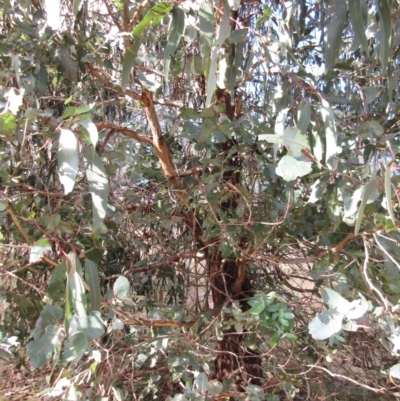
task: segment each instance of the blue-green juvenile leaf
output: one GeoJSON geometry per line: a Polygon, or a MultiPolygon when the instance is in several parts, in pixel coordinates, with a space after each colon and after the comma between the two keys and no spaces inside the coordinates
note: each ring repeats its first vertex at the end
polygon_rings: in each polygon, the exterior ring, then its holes
{"type": "Polygon", "coordinates": [[[171,55],[173,55],[177,48],[182,37],[184,31],[185,25],[185,14],[183,10],[176,6],[173,10],[172,13],[171,30],[168,37],[167,45],[165,50],[164,63],[164,74],[166,82],[168,82],[169,74],[169,70],[171,59],[171,55]]]}
{"type": "Polygon", "coordinates": [[[90,290],[89,294],[90,304],[90,312],[95,311],[99,311],[101,306],[101,293],[99,281],[99,277],[97,265],[91,260],[86,260],[85,265],[85,278],[90,290]]]}
{"type": "Polygon", "coordinates": [[[324,39],[325,72],[328,72],[337,62],[339,56],[344,24],[347,13],[347,0],[325,0],[326,7],[325,12],[324,39]]]}
{"type": "Polygon", "coordinates": [[[73,132],[67,129],[61,129],[61,133],[59,141],[58,168],[61,183],[64,187],[64,193],[67,194],[72,191],[74,186],[79,164],[78,143],[76,138],[73,132]]]}

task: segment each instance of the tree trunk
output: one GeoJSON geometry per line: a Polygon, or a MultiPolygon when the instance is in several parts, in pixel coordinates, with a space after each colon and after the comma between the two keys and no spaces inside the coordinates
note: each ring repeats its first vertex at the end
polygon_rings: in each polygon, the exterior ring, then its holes
{"type": "MultiPolygon", "coordinates": [[[[222,240],[217,238],[213,241],[214,249],[208,253],[208,266],[209,280],[211,285],[214,307],[229,306],[234,301],[239,301],[240,308],[244,312],[250,308],[246,301],[253,296],[250,281],[247,275],[248,264],[244,258],[224,260],[219,249],[222,240]]],[[[230,378],[234,378],[238,391],[242,391],[243,387],[251,383],[259,386],[262,377],[261,358],[255,353],[242,347],[246,334],[236,332],[235,328],[231,327],[223,333],[223,339],[219,342],[217,348],[218,352],[215,361],[216,379],[223,382],[230,378]]],[[[228,169],[223,173],[223,180],[229,188],[240,183],[240,170],[242,162],[236,153],[225,161],[228,167],[236,167],[236,170],[228,169]]],[[[232,120],[239,114],[234,105],[238,102],[231,102],[231,98],[228,92],[218,88],[216,92],[216,100],[214,104],[225,103],[227,117],[232,120]]],[[[233,193],[231,197],[220,205],[221,209],[232,217],[238,205],[237,193],[233,193]]],[[[222,146],[223,150],[227,153],[236,143],[235,138],[229,138],[222,146]]]]}

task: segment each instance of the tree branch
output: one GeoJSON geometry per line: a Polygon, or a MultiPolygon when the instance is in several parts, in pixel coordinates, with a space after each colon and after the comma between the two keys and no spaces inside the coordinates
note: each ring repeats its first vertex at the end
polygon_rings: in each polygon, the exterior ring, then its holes
{"type": "Polygon", "coordinates": [[[96,126],[98,130],[106,129],[110,129],[114,131],[115,132],[119,132],[131,138],[136,140],[141,143],[146,143],[152,145],[150,146],[154,146],[153,140],[149,137],[139,134],[136,132],[127,128],[119,126],[110,122],[100,122],[102,123],[97,123],[96,126]]]}

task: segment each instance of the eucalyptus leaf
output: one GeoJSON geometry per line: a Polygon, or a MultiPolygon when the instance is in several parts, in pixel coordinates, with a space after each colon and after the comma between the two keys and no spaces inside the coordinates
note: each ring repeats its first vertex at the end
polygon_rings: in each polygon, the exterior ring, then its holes
{"type": "Polygon", "coordinates": [[[64,193],[66,194],[70,193],[73,189],[75,183],[75,179],[78,171],[79,162],[78,145],[77,139],[72,131],[65,129],[61,129],[61,133],[59,141],[58,164],[58,170],[61,184],[64,186],[64,193]]]}
{"type": "Polygon", "coordinates": [[[94,262],[90,260],[85,260],[85,277],[88,284],[90,290],[89,294],[90,306],[90,312],[95,311],[99,311],[101,306],[101,292],[99,280],[100,280],[97,266],[94,262]]]}
{"type": "Polygon", "coordinates": [[[170,58],[172,54],[173,55],[177,48],[182,37],[184,31],[185,25],[185,14],[183,10],[176,5],[173,9],[172,13],[171,30],[170,30],[165,51],[164,60],[164,75],[167,83],[169,78],[170,58]]]}
{"type": "Polygon", "coordinates": [[[93,206],[93,231],[96,232],[103,233],[107,231],[106,227],[104,226],[103,221],[106,215],[109,190],[107,173],[106,172],[102,161],[95,152],[92,154],[85,146],[84,153],[86,168],[86,173],[90,188],[93,206]]]}
{"type": "Polygon", "coordinates": [[[298,160],[291,156],[284,156],[279,162],[276,170],[276,174],[281,177],[286,181],[292,181],[299,177],[302,177],[308,174],[312,171],[312,164],[308,161],[298,160]]]}
{"type": "Polygon", "coordinates": [[[43,238],[39,240],[32,246],[30,253],[29,259],[29,263],[35,263],[40,261],[47,253],[51,254],[52,252],[52,247],[49,239],[47,238],[43,238]]]}
{"type": "Polygon", "coordinates": [[[88,351],[89,347],[89,343],[87,338],[84,333],[78,331],[69,336],[68,341],[65,342],[64,349],[63,361],[66,362],[79,361],[82,357],[86,351],[88,351]]]}
{"type": "Polygon", "coordinates": [[[27,354],[29,358],[31,366],[34,368],[39,368],[45,366],[52,356],[55,351],[56,346],[60,341],[59,337],[60,333],[59,327],[55,325],[49,325],[45,330],[43,335],[40,339],[29,342],[27,346],[27,354]]]}
{"type": "Polygon", "coordinates": [[[343,315],[334,310],[325,310],[321,313],[317,314],[315,318],[309,323],[308,327],[310,335],[316,340],[325,340],[329,338],[335,334],[341,332],[342,328],[343,315]]]}
{"type": "Polygon", "coordinates": [[[130,288],[130,286],[129,282],[127,278],[123,276],[120,276],[115,282],[113,288],[114,293],[117,298],[121,299],[126,298],[130,288]]]}
{"type": "Polygon", "coordinates": [[[324,45],[325,67],[325,72],[327,72],[333,67],[334,67],[339,57],[341,42],[342,44],[342,37],[344,24],[346,19],[347,9],[347,0],[328,0],[325,2],[326,6],[325,10],[324,37],[324,45]]]}

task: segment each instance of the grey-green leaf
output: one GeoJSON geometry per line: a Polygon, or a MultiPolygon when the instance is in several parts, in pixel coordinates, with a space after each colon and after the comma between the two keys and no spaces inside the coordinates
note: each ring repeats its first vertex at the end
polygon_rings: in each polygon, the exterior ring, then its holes
{"type": "Polygon", "coordinates": [[[168,37],[167,45],[165,50],[164,63],[164,69],[165,81],[168,82],[169,74],[169,70],[171,59],[171,55],[173,55],[177,48],[182,37],[184,31],[185,25],[185,14],[183,10],[177,6],[175,6],[172,12],[171,30],[168,37]]]}
{"type": "Polygon", "coordinates": [[[64,187],[64,193],[67,194],[72,191],[74,186],[79,164],[78,143],[76,138],[73,132],[67,129],[61,129],[61,133],[59,141],[58,168],[61,183],[64,187]]]}

